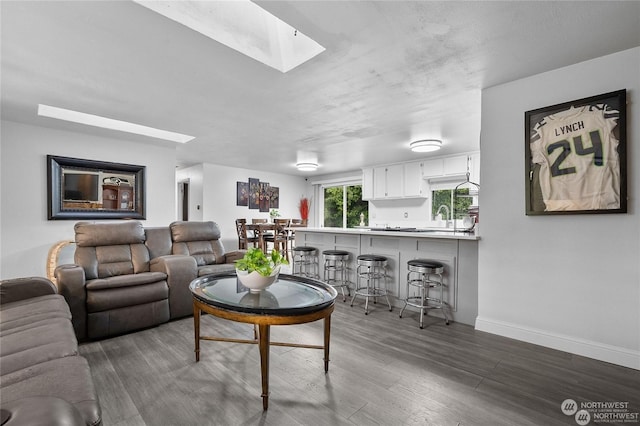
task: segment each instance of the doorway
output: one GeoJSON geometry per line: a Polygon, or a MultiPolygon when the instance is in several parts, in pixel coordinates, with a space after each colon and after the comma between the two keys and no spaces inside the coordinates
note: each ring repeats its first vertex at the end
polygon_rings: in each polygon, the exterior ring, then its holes
{"type": "Polygon", "coordinates": [[[185,221],[189,221],[189,180],[178,182],[178,220],[185,221]]]}

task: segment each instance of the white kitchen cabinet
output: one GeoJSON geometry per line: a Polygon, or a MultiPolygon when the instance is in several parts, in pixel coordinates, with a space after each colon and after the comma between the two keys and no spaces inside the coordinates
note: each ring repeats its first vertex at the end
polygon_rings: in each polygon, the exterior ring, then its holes
{"type": "Polygon", "coordinates": [[[443,159],[443,175],[446,176],[466,175],[468,166],[468,155],[459,155],[461,156],[447,157],[443,159]]]}
{"type": "Polygon", "coordinates": [[[480,182],[480,153],[474,153],[470,155],[470,179],[471,181],[479,184],[480,182]]]}
{"type": "Polygon", "coordinates": [[[374,182],[373,189],[374,199],[383,199],[387,197],[386,186],[386,167],[377,167],[373,169],[374,182]]]}
{"type": "Polygon", "coordinates": [[[375,199],[397,198],[401,198],[403,194],[403,164],[398,164],[396,165],[392,165],[374,168],[374,188],[373,190],[375,199]]]}
{"type": "Polygon", "coordinates": [[[387,198],[401,198],[404,194],[404,166],[401,164],[397,164],[395,165],[391,165],[386,167],[386,188],[387,198]]]}
{"type": "Polygon", "coordinates": [[[374,168],[367,168],[363,169],[362,190],[362,200],[369,200],[374,199],[374,168]]]}
{"type": "Polygon", "coordinates": [[[423,174],[423,163],[421,162],[404,163],[404,197],[419,197],[423,196],[423,190],[424,182],[422,174],[423,174]]]}
{"type": "Polygon", "coordinates": [[[439,158],[441,159],[437,159],[427,160],[423,161],[423,177],[426,178],[435,177],[439,177],[443,175],[444,169],[444,164],[443,159],[439,158]]]}

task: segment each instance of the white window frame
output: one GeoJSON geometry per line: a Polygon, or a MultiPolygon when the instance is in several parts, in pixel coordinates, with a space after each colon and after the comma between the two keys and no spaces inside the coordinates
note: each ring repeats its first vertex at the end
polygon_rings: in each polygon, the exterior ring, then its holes
{"type": "MultiPolygon", "coordinates": [[[[343,187],[343,206],[346,204],[346,190],[344,190],[345,186],[363,185],[362,176],[351,176],[349,177],[333,179],[311,182],[314,188],[314,195],[316,200],[318,200],[317,207],[318,227],[324,227],[324,189],[331,187],[343,187]]],[[[342,228],[346,229],[347,220],[346,216],[347,212],[343,208],[343,224],[342,228]]]]}

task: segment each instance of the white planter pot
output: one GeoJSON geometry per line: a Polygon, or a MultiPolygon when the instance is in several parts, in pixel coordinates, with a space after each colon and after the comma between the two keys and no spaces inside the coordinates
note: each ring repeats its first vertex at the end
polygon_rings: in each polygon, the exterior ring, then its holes
{"type": "Polygon", "coordinates": [[[267,288],[277,280],[280,270],[280,266],[276,266],[271,275],[267,276],[263,276],[255,271],[250,272],[238,270],[236,268],[236,273],[238,278],[244,287],[249,288],[250,292],[259,292],[267,288]]]}

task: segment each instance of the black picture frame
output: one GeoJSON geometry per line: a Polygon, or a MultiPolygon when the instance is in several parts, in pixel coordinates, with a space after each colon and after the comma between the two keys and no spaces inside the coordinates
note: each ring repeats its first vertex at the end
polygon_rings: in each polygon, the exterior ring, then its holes
{"type": "Polygon", "coordinates": [[[47,188],[48,220],[122,219],[146,219],[145,201],[145,166],[98,161],[66,157],[47,155],[47,188]],[[81,182],[75,184],[76,188],[71,187],[70,181],[81,182]]]}
{"type": "Polygon", "coordinates": [[[259,179],[253,178],[248,178],[249,190],[249,194],[248,205],[249,209],[259,209],[260,205],[260,183],[259,179]]]}
{"type": "Polygon", "coordinates": [[[525,112],[525,159],[526,215],[599,214],[627,213],[626,120],[626,89],[616,91],[525,112]]]}
{"type": "Polygon", "coordinates": [[[248,182],[243,182],[237,181],[236,191],[237,195],[237,199],[236,204],[238,206],[248,206],[249,202],[249,186],[248,182]]]}

